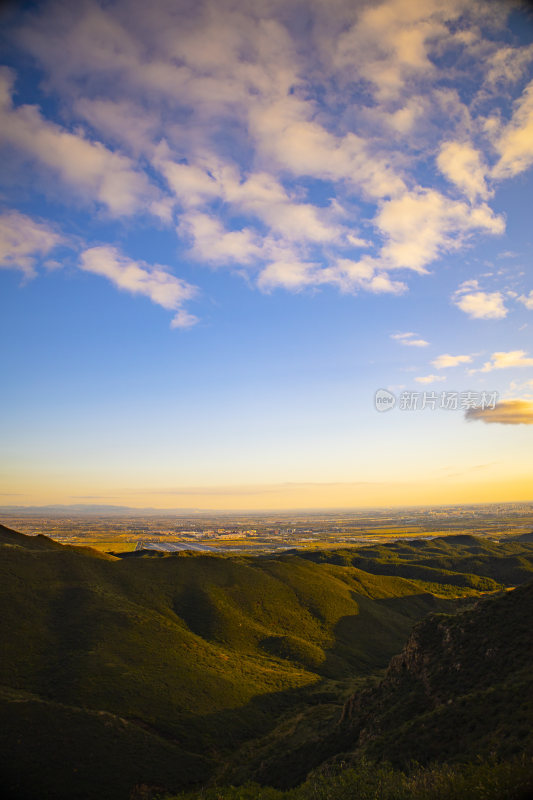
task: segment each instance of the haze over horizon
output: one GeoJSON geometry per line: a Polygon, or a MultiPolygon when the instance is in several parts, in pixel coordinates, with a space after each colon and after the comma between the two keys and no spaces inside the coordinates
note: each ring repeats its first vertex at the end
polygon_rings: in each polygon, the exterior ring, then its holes
{"type": "Polygon", "coordinates": [[[245,0],[178,1],[86,0],[77,4],[46,0],[2,10],[0,85],[0,145],[3,161],[0,202],[0,280],[2,296],[1,505],[106,504],[160,509],[275,510],[531,501],[533,497],[533,289],[531,211],[533,183],[533,19],[519,4],[462,0],[386,0],[382,2],[245,0]],[[395,408],[379,412],[374,401],[379,389],[394,394],[395,408]]]}

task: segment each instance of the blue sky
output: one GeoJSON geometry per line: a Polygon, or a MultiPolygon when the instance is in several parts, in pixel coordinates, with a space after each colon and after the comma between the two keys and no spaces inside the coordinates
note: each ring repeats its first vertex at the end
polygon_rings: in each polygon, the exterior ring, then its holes
{"type": "Polygon", "coordinates": [[[0,92],[2,183],[0,190],[0,283],[2,294],[2,504],[94,502],[170,508],[256,509],[532,500],[533,296],[531,212],[533,149],[533,20],[514,5],[492,2],[389,0],[374,3],[315,0],[299,2],[220,0],[202,3],[87,0],[81,3],[43,2],[4,10],[0,92]],[[395,409],[377,412],[373,395],[382,387],[395,394],[395,409]],[[419,405],[432,392],[436,409],[401,409],[414,392],[419,405]],[[455,391],[457,410],[438,408],[455,391]],[[474,393],[469,410],[464,392],[474,393]]]}

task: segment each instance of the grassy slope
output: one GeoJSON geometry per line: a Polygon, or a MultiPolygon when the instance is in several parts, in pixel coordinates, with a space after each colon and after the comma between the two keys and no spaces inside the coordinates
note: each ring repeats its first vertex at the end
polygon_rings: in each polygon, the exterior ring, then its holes
{"type": "MultiPolygon", "coordinates": [[[[418,718],[405,722],[405,729],[399,730],[393,715],[384,722],[384,729],[390,729],[389,735],[368,748],[368,755],[377,760],[385,753],[399,765],[417,758],[422,761],[442,755],[452,756],[458,752],[509,755],[521,749],[528,720],[533,721],[533,710],[524,698],[530,697],[532,685],[526,679],[527,668],[523,663],[520,670],[514,670],[500,686],[494,674],[487,688],[477,687],[471,697],[462,697],[453,708],[440,704],[438,712],[431,710],[421,723],[418,718]],[[423,728],[435,726],[431,743],[423,736],[416,736],[420,723],[423,728]]],[[[283,717],[276,728],[266,736],[246,744],[233,758],[223,780],[239,783],[252,779],[282,787],[293,785],[302,780],[312,767],[333,754],[351,746],[337,726],[340,716],[337,704],[328,700],[314,705],[310,703],[283,717]]],[[[441,560],[446,553],[447,561],[442,567],[461,566],[461,559],[469,559],[480,550],[483,556],[483,568],[497,573],[503,560],[505,566],[504,573],[508,572],[508,559],[514,559],[518,551],[526,564],[531,563],[532,547],[516,548],[510,541],[501,548],[496,544],[469,537],[448,537],[448,541],[438,540],[423,543],[421,548],[411,544],[395,543],[382,548],[362,548],[360,552],[374,551],[378,559],[371,565],[376,571],[380,570],[383,553],[399,560],[399,554],[413,558],[441,560]]],[[[527,652],[530,618],[528,606],[522,601],[524,618],[520,624],[518,617],[508,629],[512,638],[519,637],[518,649],[523,654],[527,652]]],[[[324,552],[304,555],[322,563],[352,564],[357,558],[353,551],[324,552]]],[[[445,660],[441,678],[444,687],[453,671],[445,660]]],[[[465,661],[477,665],[479,661],[478,653],[462,654],[465,661]]],[[[420,700],[423,709],[428,709],[428,700],[423,694],[420,700]]],[[[492,623],[489,614],[486,619],[488,637],[492,623]]],[[[505,659],[512,655],[513,647],[509,646],[505,659]]],[[[428,628],[432,631],[432,622],[428,621],[428,628]]],[[[496,626],[495,635],[500,636],[496,626]]]]}
{"type": "Polygon", "coordinates": [[[361,547],[357,551],[350,550],[303,552],[301,556],[318,562],[329,561],[333,563],[351,565],[374,574],[395,575],[448,585],[474,588],[480,591],[494,591],[500,584],[511,586],[533,579],[533,542],[527,536],[510,537],[500,542],[464,535],[440,537],[430,540],[400,540],[386,544],[361,547]]]}
{"type": "Polygon", "coordinates": [[[106,774],[121,784],[112,797],[127,797],[133,782],[152,782],[157,773],[157,744],[163,736],[172,750],[175,769],[160,775],[168,787],[203,780],[239,743],[259,733],[268,733],[277,715],[307,701],[320,680],[370,674],[385,666],[391,655],[399,651],[413,624],[430,611],[446,610],[452,601],[432,594],[475,594],[474,589],[368,573],[338,558],[339,563],[317,563],[295,554],[266,558],[174,554],[160,558],[114,558],[85,548],[63,547],[45,537],[25,537],[0,527],[3,655],[0,672],[5,717],[16,735],[10,737],[8,727],[3,749],[4,770],[17,759],[23,759],[17,737],[24,742],[29,730],[48,731],[44,739],[55,744],[42,751],[40,773],[55,783],[56,796],[75,797],[76,770],[86,772],[84,742],[105,741],[94,785],[83,783],[87,797],[98,796],[97,784],[106,774]],[[63,795],[57,794],[66,754],[59,743],[68,741],[74,784],[63,795]],[[113,764],[135,750],[137,771],[134,776],[126,768],[117,777],[113,764]],[[62,734],[55,730],[53,720],[62,719],[62,734]],[[123,730],[115,718],[128,720],[123,730]]]}
{"type": "MultiPolygon", "coordinates": [[[[309,776],[301,786],[281,791],[250,783],[238,788],[219,788],[185,795],[190,800],[347,800],[353,798],[372,800],[463,800],[529,800],[533,794],[533,627],[533,581],[510,592],[481,600],[473,608],[454,615],[436,615],[423,620],[414,629],[402,653],[393,658],[384,679],[370,689],[363,689],[347,700],[341,722],[323,719],[322,738],[315,723],[314,732],[297,730],[306,723],[302,716],[280,727],[277,749],[267,736],[250,754],[255,763],[254,779],[283,788],[299,782],[300,759],[306,756],[308,771],[314,754],[317,765],[327,754],[328,747],[338,755],[309,776]]],[[[225,777],[227,782],[240,783],[237,769],[225,777]]],[[[248,769],[239,778],[251,778],[248,769]]]]}
{"type": "Polygon", "coordinates": [[[169,788],[198,783],[198,775],[209,775],[210,765],[208,759],[185,751],[178,744],[137,723],[103,711],[90,710],[45,700],[30,693],[0,688],[0,767],[2,796],[19,800],[33,800],[37,797],[67,797],[71,800],[90,800],[94,798],[128,798],[133,787],[147,784],[169,788]]]}

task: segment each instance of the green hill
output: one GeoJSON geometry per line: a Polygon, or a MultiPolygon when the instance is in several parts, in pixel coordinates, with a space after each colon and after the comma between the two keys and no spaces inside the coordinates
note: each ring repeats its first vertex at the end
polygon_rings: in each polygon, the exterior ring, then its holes
{"type": "Polygon", "coordinates": [[[1,524],[0,525],[0,544],[3,545],[27,548],[34,550],[41,549],[54,549],[61,548],[62,545],[49,538],[41,534],[34,536],[28,536],[17,532],[1,524]]]}
{"type": "Polygon", "coordinates": [[[484,591],[494,591],[499,585],[512,586],[533,579],[533,542],[526,534],[519,537],[509,537],[499,542],[468,535],[454,535],[426,540],[400,540],[384,544],[365,546],[361,548],[329,551],[302,551],[302,557],[318,562],[327,562],[354,566],[377,575],[394,575],[447,585],[469,587],[484,591]]]}
{"type": "Polygon", "coordinates": [[[240,788],[222,788],[186,795],[186,799],[221,800],[343,800],[364,798],[368,800],[460,800],[529,800],[533,795],[533,627],[533,582],[508,592],[480,600],[473,608],[453,615],[433,614],[415,626],[403,651],[392,659],[383,680],[350,696],[339,715],[327,717],[318,708],[288,719],[274,733],[241,750],[240,769],[237,757],[222,782],[239,784],[254,779],[240,788]],[[293,789],[280,791],[260,785],[284,787],[300,784],[293,789]],[[311,773],[303,782],[302,768],[311,773]]]}
{"type": "MultiPolygon", "coordinates": [[[[316,718],[335,726],[348,693],[384,670],[391,657],[400,651],[414,624],[433,612],[448,612],[501,585],[493,579],[463,580],[470,573],[433,566],[416,576],[401,576],[402,564],[415,560],[416,545],[402,545],[413,557],[396,554],[399,570],[380,575],[382,553],[364,552],[365,570],[353,561],[363,557],[363,550],[313,554],[305,552],[266,557],[205,555],[184,552],[156,557],[116,558],[87,548],[62,546],[44,536],[23,536],[0,526],[0,628],[3,645],[0,680],[3,720],[0,777],[15,797],[34,798],[36,789],[53,798],[129,798],[134,786],[158,786],[170,790],[201,783],[227,769],[243,746],[261,752],[264,737],[291,750],[290,739],[281,729],[302,713],[305,744],[301,764],[302,777],[311,764],[332,752],[322,735],[309,756],[309,743],[316,735],[316,718]]],[[[523,542],[517,551],[482,552],[486,561],[516,556],[529,565],[533,547],[523,542]]],[[[457,562],[472,556],[472,545],[437,545],[438,554],[457,562]]],[[[418,558],[428,558],[427,546],[418,550],[418,558]]]]}

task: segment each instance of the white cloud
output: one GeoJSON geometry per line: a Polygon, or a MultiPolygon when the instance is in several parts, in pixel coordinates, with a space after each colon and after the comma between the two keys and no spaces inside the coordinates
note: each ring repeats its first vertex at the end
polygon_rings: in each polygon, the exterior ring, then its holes
{"type": "Polygon", "coordinates": [[[385,158],[373,152],[370,143],[353,132],[341,137],[333,135],[312,118],[314,107],[310,104],[290,95],[268,106],[256,105],[250,111],[250,125],[259,151],[295,175],[316,177],[323,180],[347,183],[356,186],[371,198],[382,198],[397,195],[406,189],[403,179],[385,158]]]}
{"type": "Polygon", "coordinates": [[[308,203],[303,203],[292,197],[277,178],[267,172],[253,172],[247,176],[245,180],[241,180],[238,171],[227,166],[223,166],[214,170],[219,188],[219,195],[228,203],[239,212],[254,216],[266,224],[271,232],[282,237],[287,241],[299,241],[315,243],[337,242],[342,234],[341,226],[333,222],[333,217],[338,213],[335,207],[318,207],[308,203]]]}
{"type": "Polygon", "coordinates": [[[279,286],[296,291],[306,287],[330,284],[338,287],[345,292],[355,292],[362,290],[372,293],[379,294],[385,293],[400,294],[406,290],[405,284],[399,281],[392,281],[387,274],[379,271],[372,258],[364,258],[357,262],[346,259],[340,259],[333,265],[329,267],[322,267],[314,263],[300,261],[296,255],[292,258],[287,257],[275,260],[264,268],[259,275],[258,284],[262,289],[269,289],[279,286]]]}
{"type": "Polygon", "coordinates": [[[441,38],[445,38],[448,33],[444,23],[458,15],[459,9],[456,3],[439,4],[431,0],[426,3],[412,2],[405,0],[391,0],[363,7],[355,23],[340,35],[334,55],[334,62],[338,70],[348,73],[355,68],[358,74],[369,83],[377,100],[385,102],[398,96],[407,84],[418,76],[431,76],[436,70],[429,56],[433,44],[441,38]]]}
{"type": "Polygon", "coordinates": [[[98,246],[87,249],[80,254],[80,268],[85,271],[105,277],[118,288],[135,295],[142,295],[149,298],[152,302],[168,310],[177,312],[170,327],[188,327],[196,322],[196,318],[181,309],[184,302],[194,297],[197,291],[195,287],[178,278],[168,271],[168,268],[160,265],[150,265],[140,261],[135,261],[120,253],[117,248],[109,246],[98,246]]]}
{"type": "Polygon", "coordinates": [[[11,100],[13,76],[9,70],[2,69],[0,73],[0,142],[6,143],[27,155],[43,167],[50,169],[65,183],[87,199],[101,203],[106,206],[112,214],[121,215],[139,212],[145,203],[149,209],[151,202],[159,200],[159,194],[141,171],[136,170],[132,161],[128,158],[112,151],[99,142],[89,141],[80,132],[72,133],[55,123],[45,120],[37,107],[28,105],[13,107],[11,100]]]}
{"type": "Polygon", "coordinates": [[[465,363],[469,363],[473,360],[471,355],[459,355],[455,356],[448,354],[443,354],[434,359],[431,363],[432,365],[439,369],[454,367],[460,364],[465,363]]]}
{"type": "Polygon", "coordinates": [[[376,274],[369,282],[368,284],[362,284],[362,288],[366,288],[370,291],[377,293],[386,293],[401,294],[407,290],[407,285],[400,281],[392,280],[386,272],[382,272],[376,274]]]}
{"type": "Polygon", "coordinates": [[[370,247],[371,243],[367,240],[352,234],[347,234],[347,240],[353,247],[366,249],[370,247]]]}
{"type": "Polygon", "coordinates": [[[146,108],[136,104],[130,100],[91,99],[86,97],[76,99],[74,107],[77,114],[84,119],[97,131],[119,145],[124,145],[137,157],[146,152],[150,154],[160,129],[160,122],[157,115],[146,108]]]}
{"type": "Polygon", "coordinates": [[[519,47],[505,46],[500,47],[487,58],[487,67],[485,79],[485,83],[494,85],[506,83],[513,83],[520,79],[524,73],[527,66],[533,59],[533,45],[519,47]]]}
{"type": "Polygon", "coordinates": [[[376,218],[376,224],[387,240],[379,256],[389,268],[408,268],[421,273],[427,272],[426,266],[438,257],[441,252],[458,247],[464,235],[476,228],[480,228],[492,234],[501,234],[504,229],[503,219],[495,215],[488,207],[483,205],[471,208],[467,204],[451,200],[438,191],[420,188],[415,191],[407,192],[383,204],[376,218]]]}
{"type": "Polygon", "coordinates": [[[468,143],[454,142],[445,142],[442,146],[437,161],[438,166],[442,173],[464,193],[472,203],[478,198],[486,199],[488,192],[485,180],[487,168],[483,163],[479,152],[468,143]]]}
{"type": "Polygon", "coordinates": [[[172,154],[166,142],[161,142],[157,147],[153,159],[153,164],[164,177],[169,187],[184,207],[198,207],[213,199],[221,196],[222,188],[220,184],[206,168],[198,165],[185,163],[178,163],[172,160],[172,154]]]}
{"type": "Polygon", "coordinates": [[[208,214],[195,211],[182,215],[179,227],[180,233],[187,235],[193,241],[192,253],[195,257],[213,264],[223,264],[227,263],[245,265],[254,261],[262,255],[261,247],[254,233],[248,229],[233,231],[226,230],[217,218],[208,214]]]}
{"type": "Polygon", "coordinates": [[[417,334],[410,332],[406,332],[402,333],[392,334],[391,338],[406,346],[419,347],[424,347],[429,345],[429,342],[421,338],[416,338],[417,334]]]}
{"type": "Polygon", "coordinates": [[[433,375],[431,374],[426,376],[415,377],[415,381],[422,384],[429,384],[437,382],[441,382],[447,379],[443,376],[433,375]]]}
{"type": "MultiPolygon", "coordinates": [[[[504,303],[504,297],[503,292],[465,291],[466,286],[464,283],[456,292],[452,298],[455,305],[472,318],[477,319],[502,319],[507,315],[508,310],[504,303]]],[[[477,284],[478,282],[466,282],[477,284]]]]}
{"type": "Polygon", "coordinates": [[[369,117],[380,121],[397,133],[403,136],[415,133],[415,126],[423,124],[423,119],[427,109],[427,103],[424,97],[412,97],[407,99],[402,106],[390,112],[378,107],[369,113],[369,117]]]}
{"type": "Polygon", "coordinates": [[[533,164],[533,81],[531,81],[526,88],[517,103],[511,120],[503,129],[495,142],[495,146],[500,157],[493,171],[494,178],[500,179],[511,177],[525,170],[533,164]]]}
{"type": "Polygon", "coordinates": [[[241,203],[243,210],[254,213],[260,219],[268,225],[271,231],[282,236],[289,241],[301,241],[321,243],[338,242],[340,237],[340,227],[333,224],[327,219],[329,215],[327,209],[321,209],[309,204],[290,202],[287,198],[277,202],[263,201],[257,202],[245,200],[241,203]]]}
{"type": "Polygon", "coordinates": [[[199,321],[197,316],[191,314],[184,309],[180,309],[177,313],[173,318],[170,325],[171,328],[180,328],[184,329],[189,328],[195,325],[199,321]]]}
{"type": "Polygon", "coordinates": [[[344,292],[354,292],[358,290],[364,290],[374,293],[384,293],[401,294],[407,289],[406,285],[400,281],[393,281],[386,272],[381,271],[381,266],[378,260],[368,256],[364,256],[358,261],[342,258],[337,260],[335,264],[320,270],[321,282],[336,285],[344,292]]]}
{"type": "Polygon", "coordinates": [[[10,268],[21,269],[29,278],[35,274],[35,261],[40,257],[45,256],[56,247],[64,242],[64,238],[48,224],[35,221],[31,218],[16,211],[6,211],[0,215],[0,266],[10,268]]]}
{"type": "Polygon", "coordinates": [[[480,285],[478,279],[468,279],[461,283],[456,291],[456,294],[465,293],[480,290],[480,285]]]}
{"type": "Polygon", "coordinates": [[[318,274],[317,266],[315,264],[302,262],[297,260],[291,261],[288,260],[284,261],[277,261],[269,264],[262,270],[258,280],[258,284],[260,288],[266,291],[277,287],[281,287],[293,291],[297,291],[309,286],[316,285],[318,274]]]}
{"type": "Polygon", "coordinates": [[[306,250],[297,244],[303,242],[312,244],[324,238],[332,238],[326,225],[322,227],[307,211],[311,207],[291,203],[275,184],[262,186],[267,196],[270,191],[274,197],[272,204],[268,205],[261,195],[261,180],[254,188],[252,180],[237,185],[226,176],[220,182],[224,197],[232,197],[235,204],[244,210],[253,210],[272,221],[274,216],[279,216],[269,235],[259,236],[251,227],[233,231],[226,229],[215,215],[195,210],[188,210],[181,215],[179,226],[180,234],[188,236],[192,244],[191,253],[195,258],[213,265],[236,265],[259,271],[257,282],[260,289],[269,290],[275,287],[282,287],[296,292],[306,287],[337,286],[342,292],[356,292],[360,290],[378,294],[383,293],[401,294],[407,289],[405,283],[391,279],[378,260],[365,255],[359,261],[343,258],[332,259],[326,266],[306,258],[306,250]]]}
{"type": "Polygon", "coordinates": [[[529,310],[533,310],[533,290],[531,290],[528,295],[522,295],[517,298],[519,302],[520,302],[525,305],[525,307],[529,310]]]}
{"type": "MultiPolygon", "coordinates": [[[[74,8],[57,2],[26,17],[17,39],[44,69],[47,90],[57,93],[65,115],[60,125],[45,118],[36,106],[13,106],[9,81],[4,81],[4,140],[86,200],[100,203],[117,217],[149,211],[169,224],[178,216],[177,234],[191,243],[191,254],[200,261],[215,265],[246,266],[264,289],[276,285],[295,290],[308,286],[334,285],[341,291],[403,293],[408,285],[391,277],[398,268],[426,274],[431,264],[448,252],[456,251],[477,234],[501,234],[505,221],[486,204],[491,195],[486,174],[496,146],[500,161],[490,177],[499,179],[515,174],[531,162],[530,97],[526,89],[507,124],[502,110],[486,118],[457,90],[463,75],[494,93],[523,74],[530,50],[507,43],[504,10],[462,0],[384,0],[372,3],[306,2],[307,31],[292,23],[300,11],[282,2],[249,4],[227,0],[186,6],[166,0],[117,0],[107,3],[85,0],[74,8]],[[431,188],[421,184],[419,167],[435,159],[449,186],[437,175],[431,188]],[[81,121],[103,140],[97,142],[75,125],[81,121]],[[373,248],[368,256],[354,257],[353,248],[373,248]],[[443,55],[455,66],[443,67],[443,55]]],[[[507,313],[501,296],[474,288],[456,297],[457,305],[474,318],[500,318],[507,313]]]]}
{"type": "Polygon", "coordinates": [[[527,356],[526,350],[516,350],[514,351],[502,351],[493,353],[490,361],[487,361],[479,371],[484,372],[489,372],[498,369],[521,367],[528,367],[533,366],[533,358],[527,356]]]}

